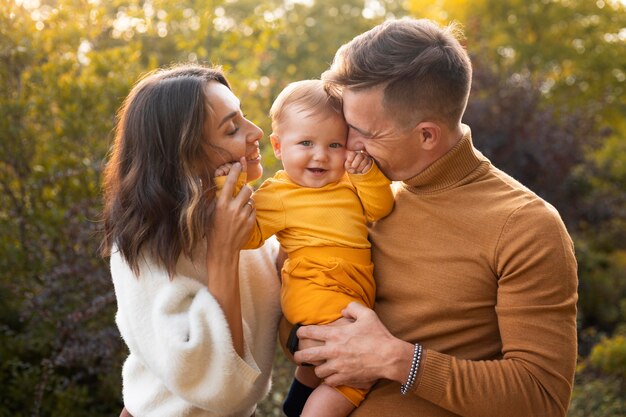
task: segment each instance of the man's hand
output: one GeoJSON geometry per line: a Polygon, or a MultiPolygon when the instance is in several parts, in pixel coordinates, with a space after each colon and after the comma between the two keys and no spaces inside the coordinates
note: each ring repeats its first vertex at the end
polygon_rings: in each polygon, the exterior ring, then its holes
{"type": "Polygon", "coordinates": [[[378,379],[385,378],[404,383],[410,368],[413,352],[413,345],[394,337],[380,321],[374,311],[356,302],[352,302],[342,312],[343,316],[353,322],[343,320],[341,324],[318,326],[302,326],[297,333],[300,339],[314,339],[325,342],[323,346],[306,348],[296,352],[294,356],[296,363],[310,363],[325,362],[315,368],[316,375],[324,380],[330,386],[347,385],[358,388],[370,388],[378,379]]]}
{"type": "MultiPolygon", "coordinates": [[[[278,334],[279,338],[279,343],[285,355],[290,362],[296,362],[287,347],[287,342],[294,325],[288,322],[284,316],[280,319],[279,326],[278,334]]],[[[300,340],[299,341],[297,350],[306,349],[311,347],[323,345],[323,342],[317,340],[305,338],[300,340]]],[[[332,326],[334,324],[328,324],[332,326]]]]}

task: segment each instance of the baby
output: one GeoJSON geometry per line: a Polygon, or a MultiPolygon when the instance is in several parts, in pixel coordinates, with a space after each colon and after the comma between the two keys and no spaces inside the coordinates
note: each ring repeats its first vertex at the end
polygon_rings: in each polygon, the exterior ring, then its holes
{"type": "MultiPolygon", "coordinates": [[[[367,225],[389,214],[393,207],[393,198],[389,180],[385,177],[367,154],[346,150],[348,129],[341,111],[341,103],[326,93],[320,80],[305,80],[290,84],[279,94],[270,111],[273,132],[270,137],[275,156],[281,161],[284,169],[265,181],[253,195],[256,211],[256,226],[245,249],[260,247],[266,239],[275,234],[288,256],[282,270],[281,304],[285,318],[290,322],[304,325],[329,323],[343,319],[341,312],[350,302],[356,301],[373,308],[375,291],[367,225]]],[[[311,368],[299,366],[296,371],[294,384],[300,384],[314,389],[302,411],[302,416],[346,416],[364,399],[367,391],[346,386],[332,388],[320,382],[311,368]]],[[[215,175],[218,188],[230,169],[231,163],[217,168],[215,175]]],[[[301,405],[288,403],[289,397],[284,406],[287,416],[299,415],[301,405]]]]}

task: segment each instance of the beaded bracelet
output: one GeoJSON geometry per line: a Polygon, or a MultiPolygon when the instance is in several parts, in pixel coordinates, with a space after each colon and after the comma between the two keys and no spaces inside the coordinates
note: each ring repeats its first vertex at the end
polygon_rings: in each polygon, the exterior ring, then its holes
{"type": "Polygon", "coordinates": [[[406,395],[414,384],[418,369],[420,364],[422,353],[422,346],[419,344],[415,344],[413,357],[409,374],[406,383],[401,386],[401,394],[406,395]]]}

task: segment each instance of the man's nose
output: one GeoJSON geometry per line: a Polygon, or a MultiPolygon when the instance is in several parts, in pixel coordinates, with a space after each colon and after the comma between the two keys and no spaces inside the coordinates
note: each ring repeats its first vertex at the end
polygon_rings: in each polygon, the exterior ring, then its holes
{"type": "Polygon", "coordinates": [[[359,136],[351,131],[349,131],[346,143],[347,150],[348,149],[352,151],[358,151],[365,150],[364,143],[360,140],[359,136]]]}

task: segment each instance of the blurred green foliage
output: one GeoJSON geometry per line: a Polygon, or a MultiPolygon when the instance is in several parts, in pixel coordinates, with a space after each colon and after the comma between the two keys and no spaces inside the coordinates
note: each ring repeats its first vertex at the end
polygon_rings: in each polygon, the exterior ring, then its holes
{"type": "Polygon", "coordinates": [[[604,338],[601,342],[594,346],[590,356],[590,363],[606,374],[619,378],[626,379],[626,337],[622,335],[618,335],[612,338],[604,338]]]}
{"type": "MultiPolygon", "coordinates": [[[[114,325],[115,300],[105,260],[99,259],[100,172],[109,147],[117,109],[137,78],[148,71],[182,61],[220,64],[225,68],[248,116],[269,134],[268,111],[273,99],[289,81],[317,77],[329,66],[337,47],[386,18],[407,15],[432,18],[443,23],[456,19],[464,25],[467,46],[475,66],[474,85],[465,120],[472,127],[477,147],[499,166],[540,194],[559,209],[576,243],[580,283],[579,316],[579,364],[569,416],[626,416],[626,190],[626,72],[626,11],[622,2],[614,0],[408,0],[270,1],[242,0],[130,0],[0,0],[0,177],[0,416],[111,416],[120,410],[120,366],[127,352],[114,325]]],[[[280,416],[279,408],[294,369],[277,350],[273,392],[259,407],[258,416],[280,416]]],[[[267,177],[279,167],[266,143],[262,145],[267,177]]]]}
{"type": "Polygon", "coordinates": [[[616,378],[601,376],[591,377],[579,374],[577,376],[572,399],[569,410],[568,417],[621,417],[626,415],[626,398],[624,395],[624,390],[623,381],[616,378]]]}

